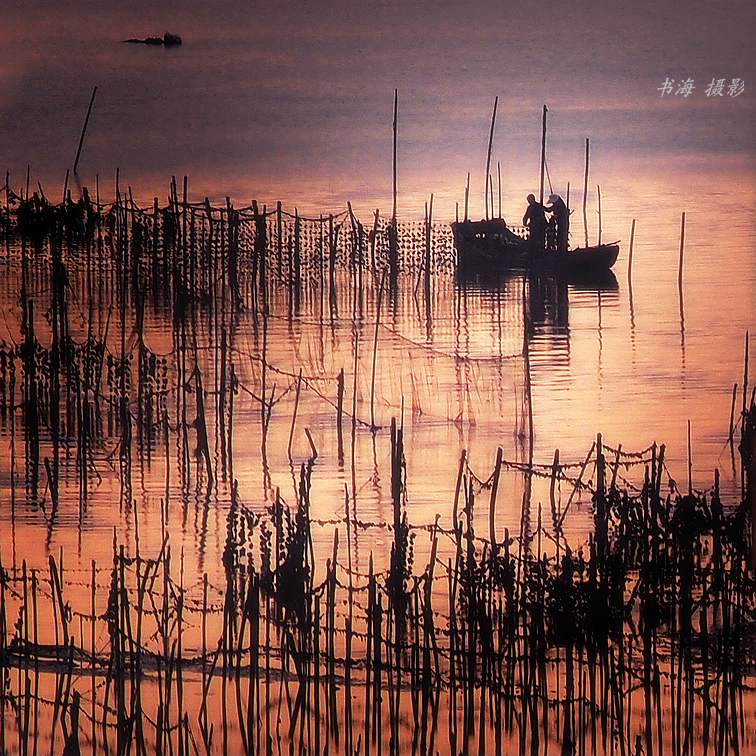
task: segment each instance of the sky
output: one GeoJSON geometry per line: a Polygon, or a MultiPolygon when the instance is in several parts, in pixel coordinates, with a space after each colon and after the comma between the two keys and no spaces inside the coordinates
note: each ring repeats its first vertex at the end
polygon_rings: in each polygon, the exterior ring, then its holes
{"type": "Polygon", "coordinates": [[[192,191],[221,199],[227,193],[239,200],[282,198],[312,209],[346,202],[386,205],[391,189],[391,111],[394,86],[400,91],[400,210],[416,215],[431,191],[447,213],[464,188],[466,172],[471,171],[474,202],[481,202],[486,148],[493,98],[500,96],[493,160],[502,164],[505,203],[530,192],[538,178],[541,104],[549,104],[549,172],[560,191],[581,181],[585,137],[591,138],[593,173],[619,192],[632,190],[631,183],[652,180],[664,161],[663,175],[683,184],[691,171],[711,182],[733,180],[751,187],[754,168],[754,61],[750,49],[756,30],[756,10],[751,2],[574,2],[569,4],[457,3],[437,2],[307,3],[189,2],[176,3],[34,2],[6,4],[0,34],[0,166],[23,184],[27,163],[49,193],[62,184],[66,168],[71,166],[92,86],[99,88],[79,169],[84,184],[92,184],[99,173],[104,191],[116,168],[141,198],[164,193],[171,175],[189,175],[192,191]],[[184,46],[170,49],[120,44],[126,37],[160,35],[167,30],[182,35],[184,46]],[[746,91],[738,97],[706,97],[704,91],[712,78],[743,79],[746,91]],[[695,80],[693,94],[661,96],[658,89],[666,78],[695,80]]]}

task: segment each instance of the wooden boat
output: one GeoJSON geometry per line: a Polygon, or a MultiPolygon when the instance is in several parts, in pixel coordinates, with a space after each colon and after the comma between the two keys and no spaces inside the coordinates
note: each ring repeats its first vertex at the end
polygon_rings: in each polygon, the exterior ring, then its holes
{"type": "Polygon", "coordinates": [[[529,256],[529,245],[526,239],[514,233],[502,218],[489,220],[456,222],[451,224],[459,267],[468,270],[486,270],[519,268],[526,267],[529,256]]]}
{"type": "Polygon", "coordinates": [[[537,268],[572,274],[588,275],[610,270],[616,261],[619,253],[619,242],[576,248],[561,256],[548,250],[541,255],[533,256],[528,240],[508,227],[503,219],[455,222],[451,224],[457,253],[458,267],[466,272],[493,270],[525,270],[537,268]]]}
{"type": "Polygon", "coordinates": [[[619,241],[611,243],[585,247],[580,247],[567,251],[564,262],[568,270],[575,272],[590,272],[607,271],[613,266],[619,256],[619,241]]]}

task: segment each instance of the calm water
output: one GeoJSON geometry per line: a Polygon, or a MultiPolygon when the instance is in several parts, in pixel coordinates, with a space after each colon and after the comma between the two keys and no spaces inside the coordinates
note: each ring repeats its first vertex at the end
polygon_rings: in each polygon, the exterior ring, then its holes
{"type": "MultiPolygon", "coordinates": [[[[263,460],[259,410],[261,334],[251,315],[242,316],[235,331],[236,369],[243,386],[235,411],[235,472],[244,501],[261,509],[277,488],[294,500],[293,470],[311,455],[304,429],[309,429],[319,455],[312,473],[316,516],[326,520],[342,515],[345,486],[362,521],[389,521],[391,496],[388,482],[389,422],[403,416],[406,427],[409,513],[418,526],[450,515],[460,453],[465,449],[472,469],[484,481],[490,474],[498,446],[512,463],[526,461],[527,423],[524,305],[531,325],[527,338],[531,374],[535,463],[549,465],[557,448],[562,463],[580,463],[599,431],[607,444],[638,452],[654,443],[666,443],[669,474],[683,491],[687,485],[687,422],[691,424],[693,487],[710,488],[717,467],[727,493],[739,491],[739,463],[733,467],[727,439],[733,383],[739,384],[736,406],[740,407],[745,333],[753,323],[753,270],[745,220],[731,228],[735,237],[726,251],[708,241],[728,224],[701,223],[693,216],[686,229],[685,271],[682,303],[677,289],[677,230],[674,223],[657,224],[653,241],[643,219],[638,222],[631,288],[627,279],[625,247],[618,262],[616,278],[598,288],[547,281],[527,285],[517,275],[494,283],[459,283],[450,271],[435,275],[430,320],[414,276],[404,277],[396,300],[384,309],[377,333],[375,402],[370,402],[378,282],[365,276],[362,313],[346,278],[339,285],[338,316],[323,315],[318,291],[308,292],[299,315],[289,323],[285,298],[274,304],[268,327],[268,392],[274,382],[280,397],[274,408],[263,460]],[[352,464],[349,420],[345,421],[345,461],[338,463],[335,425],[338,371],[345,369],[345,408],[349,413],[356,393],[355,457],[352,464]],[[304,375],[290,461],[287,453],[299,369],[304,375]],[[368,428],[372,410],[380,429],[374,436],[368,428]],[[726,253],[732,268],[715,260],[726,253]]],[[[76,501],[62,508],[54,528],[38,506],[20,507],[15,529],[3,528],[3,552],[45,561],[45,553],[27,549],[41,538],[53,553],[60,544],[74,545],[85,565],[91,557],[107,558],[112,527],[133,536],[130,516],[119,509],[117,473],[103,457],[83,526],[89,535],[79,533],[76,501]]],[[[183,505],[184,516],[168,521],[189,553],[196,553],[189,566],[198,573],[219,568],[228,491],[221,486],[203,517],[187,518],[187,494],[175,479],[168,495],[183,505]]],[[[143,502],[142,540],[160,548],[160,501],[165,495],[165,467],[159,450],[134,480],[134,496],[143,502]]],[[[12,259],[5,264],[3,339],[19,342],[18,268],[12,259]]],[[[521,475],[511,470],[501,494],[500,526],[517,529],[522,487],[521,475]]],[[[172,353],[170,315],[154,310],[147,321],[146,343],[157,355],[172,353]]],[[[576,511],[566,524],[578,539],[587,536],[591,511],[576,511]]],[[[203,350],[215,346],[212,330],[202,335],[198,360],[210,384],[214,368],[203,350]]],[[[87,305],[81,300],[71,326],[84,338],[87,305]]],[[[389,548],[381,535],[356,557],[364,569],[370,552],[389,548]]],[[[37,312],[44,312],[48,285],[44,278],[28,292],[39,299],[37,312]]],[[[105,332],[108,294],[94,304],[100,329],[105,332]]],[[[633,484],[642,482],[642,465],[621,472],[633,484]]],[[[10,430],[3,431],[5,481],[8,477],[10,430]]],[[[548,480],[536,489],[535,504],[548,498],[548,480]]],[[[8,518],[10,499],[6,482],[3,517],[8,518]]],[[[172,448],[169,468],[175,472],[177,450],[172,448]]],[[[327,549],[331,535],[326,527],[322,542],[327,549]]],[[[566,499],[571,488],[564,482],[560,495],[566,499]]]]}
{"type": "MultiPolygon", "coordinates": [[[[385,524],[392,520],[389,429],[391,418],[404,418],[408,518],[414,526],[413,561],[418,575],[430,557],[431,541],[426,529],[438,514],[442,528],[450,525],[459,454],[466,449],[469,471],[481,482],[489,477],[498,446],[506,461],[497,499],[496,533],[519,531],[524,480],[516,465],[527,461],[526,342],[530,365],[536,462],[544,477],[535,477],[529,515],[534,523],[549,500],[549,464],[557,447],[563,464],[580,463],[599,430],[607,445],[640,452],[656,440],[668,442],[666,486],[673,477],[686,488],[686,420],[691,419],[694,487],[710,487],[715,466],[720,468],[727,503],[740,487],[726,444],[731,385],[740,378],[742,334],[729,328],[723,313],[686,304],[697,277],[684,290],[682,321],[674,265],[665,264],[655,278],[639,268],[633,279],[633,301],[623,275],[600,286],[576,286],[550,279],[525,281],[520,275],[482,284],[458,282],[449,270],[435,274],[430,312],[412,274],[402,277],[396,297],[383,303],[380,324],[376,327],[380,286],[367,271],[358,298],[346,273],[337,276],[337,315],[329,315],[317,285],[307,284],[300,313],[289,320],[285,293],[273,293],[266,341],[260,319],[244,311],[234,328],[232,361],[241,386],[234,405],[234,474],[243,506],[262,517],[278,492],[291,507],[296,500],[299,465],[312,456],[307,430],[318,453],[312,469],[311,509],[316,582],[322,581],[336,530],[360,582],[364,582],[371,556],[378,570],[387,566],[393,538],[385,524]],[[346,420],[344,461],[338,460],[335,405],[338,371],[345,371],[345,406],[360,419],[354,431],[346,420]],[[268,394],[276,396],[265,444],[260,425],[261,359],[265,349],[268,394]],[[345,498],[354,524],[350,535],[344,524],[345,498]],[[373,356],[376,364],[375,401],[370,401],[373,356]],[[718,317],[719,340],[710,338],[718,317]],[[367,426],[372,415],[378,428],[374,434],[367,426]],[[304,377],[296,400],[299,370],[304,377]]],[[[71,634],[88,648],[89,572],[93,559],[97,570],[96,612],[106,612],[108,568],[115,538],[128,554],[159,554],[166,533],[179,565],[189,611],[199,611],[204,573],[209,580],[208,638],[220,634],[224,575],[222,560],[230,500],[229,484],[220,479],[209,497],[192,461],[188,483],[182,481],[178,434],[171,430],[167,454],[159,438],[151,455],[133,453],[131,505],[123,505],[117,465],[118,434],[94,451],[86,508],[80,509],[75,443],[62,451],[61,504],[53,515],[49,489],[41,481],[36,498],[24,484],[26,469],[21,411],[1,427],[3,488],[1,551],[5,567],[17,577],[22,562],[44,575],[49,555],[66,563],[66,598],[74,612],[71,634]]],[[[108,329],[111,352],[118,353],[119,317],[106,279],[86,298],[86,265],[71,267],[69,320],[72,336],[80,344],[90,326],[97,335],[108,329]]],[[[213,418],[217,333],[208,312],[197,324],[197,351],[189,350],[189,360],[202,370],[209,418],[213,418]]],[[[22,285],[17,248],[4,258],[3,306],[5,343],[20,342],[18,294],[22,285]]],[[[168,357],[170,395],[175,387],[171,313],[148,305],[144,343],[155,355],[168,357]]],[[[38,334],[45,344],[50,290],[46,262],[28,265],[25,291],[35,300],[38,334]]],[[[574,502],[564,526],[567,539],[577,547],[592,531],[593,513],[585,493],[574,502]]],[[[237,694],[215,678],[210,716],[220,729],[221,701],[234,708],[237,694]]],[[[190,670],[185,677],[185,709],[194,713],[201,703],[202,677],[190,670]]],[[[142,704],[149,712],[163,699],[159,681],[148,675],[141,686],[142,704]]],[[[185,654],[200,653],[200,620],[194,613],[184,629],[185,654]]],[[[48,708],[33,714],[43,745],[58,736],[48,708]]],[[[474,484],[483,505],[476,508],[476,531],[487,534],[488,490],[474,484]]],[[[565,673],[558,659],[549,661],[550,696],[558,697],[565,673]]],[[[52,702],[52,675],[34,676],[34,696],[52,702]]],[[[631,486],[642,483],[643,464],[620,468],[620,482],[631,486]]],[[[40,641],[54,643],[57,625],[41,608],[40,641]]],[[[210,419],[210,441],[216,475],[221,476],[217,429],[210,419]]],[[[96,711],[103,697],[97,686],[76,685],[96,711]]],[[[556,486],[557,506],[564,507],[573,486],[568,478],[556,486]]],[[[454,540],[443,537],[437,551],[442,564],[454,555],[454,540]]],[[[404,747],[411,748],[411,702],[405,698],[404,747]]],[[[719,308],[749,314],[749,302],[732,300],[719,308]]],[[[433,590],[437,608],[445,606],[445,577],[433,590]]],[[[135,313],[127,312],[128,348],[134,348],[135,313]]],[[[275,685],[264,688],[275,706],[287,705],[275,685]]],[[[743,749],[751,746],[754,734],[745,726],[741,735],[743,749]]],[[[703,250],[691,227],[687,251],[703,250]]],[[[232,725],[229,748],[239,748],[239,732],[232,725]]],[[[643,720],[641,695],[633,705],[637,723],[643,720]]],[[[440,750],[452,749],[451,731],[439,741],[440,750]]],[[[495,737],[489,729],[481,737],[493,750],[495,737]]],[[[449,718],[447,699],[437,715],[442,722],[449,718]]],[[[503,741],[515,747],[519,736],[508,732],[503,741]]],[[[21,727],[7,728],[13,744],[21,727]]],[[[651,245],[638,244],[639,258],[651,245]]],[[[592,464],[585,478],[596,480],[592,464]]],[[[751,707],[748,692],[740,706],[751,707]]],[[[94,644],[107,642],[103,631],[94,644]]],[[[352,711],[359,722],[360,702],[352,711]]],[[[169,414],[179,419],[169,399],[169,414]]]]}

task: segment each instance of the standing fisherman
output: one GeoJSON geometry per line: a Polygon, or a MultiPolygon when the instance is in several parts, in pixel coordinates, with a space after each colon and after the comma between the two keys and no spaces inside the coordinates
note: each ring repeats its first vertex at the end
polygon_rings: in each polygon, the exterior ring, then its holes
{"type": "Polygon", "coordinates": [[[546,223],[545,210],[544,206],[538,202],[533,194],[527,195],[528,206],[523,218],[523,225],[529,229],[529,236],[531,247],[531,254],[542,254],[544,250],[545,242],[546,223]]]}

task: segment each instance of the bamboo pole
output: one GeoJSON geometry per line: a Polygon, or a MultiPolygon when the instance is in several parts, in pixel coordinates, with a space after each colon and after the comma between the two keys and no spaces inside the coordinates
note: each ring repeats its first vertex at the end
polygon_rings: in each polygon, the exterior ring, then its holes
{"type": "Polygon", "coordinates": [[[458,522],[459,518],[458,511],[459,499],[461,490],[463,483],[463,479],[466,462],[466,449],[461,450],[458,468],[458,472],[455,487],[455,491],[453,507],[453,513],[452,517],[454,531],[458,532],[458,522]]]}
{"type": "Polygon", "coordinates": [[[746,414],[747,405],[746,403],[748,388],[749,376],[748,378],[749,358],[749,331],[746,331],[744,345],[744,372],[742,392],[742,411],[741,422],[744,422],[746,414]]]}
{"type": "Polygon", "coordinates": [[[77,170],[80,157],[88,125],[94,102],[97,90],[97,86],[94,86],[88,108],[82,129],[74,163],[73,166],[73,173],[77,176],[77,170]]]}
{"type": "Polygon", "coordinates": [[[370,261],[371,271],[375,272],[375,261],[376,243],[378,236],[378,228],[380,212],[379,209],[375,209],[372,233],[370,240],[370,261]]]}
{"type": "Polygon", "coordinates": [[[597,192],[598,214],[598,239],[597,241],[598,245],[601,245],[602,233],[602,211],[601,192],[600,185],[597,184],[597,192]]]}
{"type": "Polygon", "coordinates": [[[736,397],[738,385],[737,382],[733,384],[730,414],[728,436],[728,441],[731,446],[734,440],[734,415],[735,411],[736,397]]]}
{"type": "Polygon", "coordinates": [[[687,421],[687,460],[688,482],[688,495],[692,495],[692,453],[691,430],[691,422],[689,418],[687,421]]]}
{"type": "Polygon", "coordinates": [[[686,216],[685,212],[682,212],[681,217],[680,239],[679,252],[678,275],[678,287],[682,292],[683,280],[684,246],[685,238],[685,234],[686,216]]]}
{"type": "Polygon", "coordinates": [[[501,166],[499,161],[497,161],[497,176],[498,198],[498,218],[501,219],[502,217],[502,195],[501,172],[501,166]]]}
{"type": "Polygon", "coordinates": [[[425,247],[424,252],[424,290],[426,302],[426,320],[430,324],[431,312],[431,268],[432,234],[432,224],[433,202],[434,196],[431,192],[430,200],[426,205],[425,247]]]}
{"type": "Polygon", "coordinates": [[[469,218],[469,200],[470,178],[470,172],[468,171],[465,191],[464,202],[464,222],[467,222],[469,218]]]}
{"type": "Polygon", "coordinates": [[[595,442],[594,442],[584,460],[577,480],[569,497],[566,505],[558,521],[558,526],[560,528],[569,510],[569,508],[574,497],[577,494],[582,483],[582,479],[591,457],[596,446],[595,442]]]}
{"type": "Polygon", "coordinates": [[[378,342],[378,337],[383,296],[386,275],[385,269],[381,279],[376,315],[376,319],[374,332],[373,351],[372,361],[371,384],[370,414],[371,420],[371,429],[374,431],[378,429],[375,423],[375,388],[378,342]]]}
{"type": "Polygon", "coordinates": [[[299,403],[302,379],[302,368],[300,368],[297,380],[296,388],[295,401],[287,448],[288,459],[291,460],[291,452],[299,403]]]}
{"type": "Polygon", "coordinates": [[[392,173],[392,223],[396,223],[397,211],[397,153],[398,131],[398,89],[395,88],[394,93],[393,122],[393,150],[392,173]]]}
{"type": "Polygon", "coordinates": [[[583,216],[584,234],[585,246],[588,247],[588,235],[587,212],[587,199],[588,185],[589,163],[589,139],[586,137],[585,144],[585,162],[584,181],[583,202],[582,206],[583,216]]]}
{"type": "MultiPolygon", "coordinates": [[[[560,468],[559,465],[559,450],[558,447],[555,451],[553,459],[551,475],[549,492],[553,523],[555,527],[555,531],[558,531],[556,526],[559,521],[559,515],[557,511],[556,492],[556,485],[560,468]]],[[[554,532],[557,537],[557,558],[559,555],[559,536],[558,532],[554,532]]]]}
{"type": "Polygon", "coordinates": [[[339,465],[343,467],[344,459],[343,428],[343,406],[345,383],[344,367],[340,369],[337,381],[337,456],[339,465]]]}
{"type": "Polygon", "coordinates": [[[496,96],[493,108],[487,153],[486,168],[484,176],[485,208],[485,216],[487,221],[489,218],[489,207],[488,203],[489,191],[489,185],[490,165],[492,148],[498,102],[498,96],[496,96]]]}
{"type": "Polygon", "coordinates": [[[542,205],[544,201],[544,183],[546,159],[546,143],[547,117],[548,108],[544,103],[542,113],[542,124],[541,147],[540,178],[539,201],[542,205]]]}
{"type": "Polygon", "coordinates": [[[628,265],[628,280],[631,281],[632,277],[632,267],[633,257],[634,243],[636,223],[636,219],[634,217],[632,220],[630,238],[629,250],[628,265]]]}
{"type": "Polygon", "coordinates": [[[495,523],[496,501],[499,483],[500,474],[502,463],[503,450],[500,446],[497,451],[494,473],[491,489],[491,495],[489,507],[489,536],[492,550],[492,554],[496,554],[496,540],[495,523]]]}

